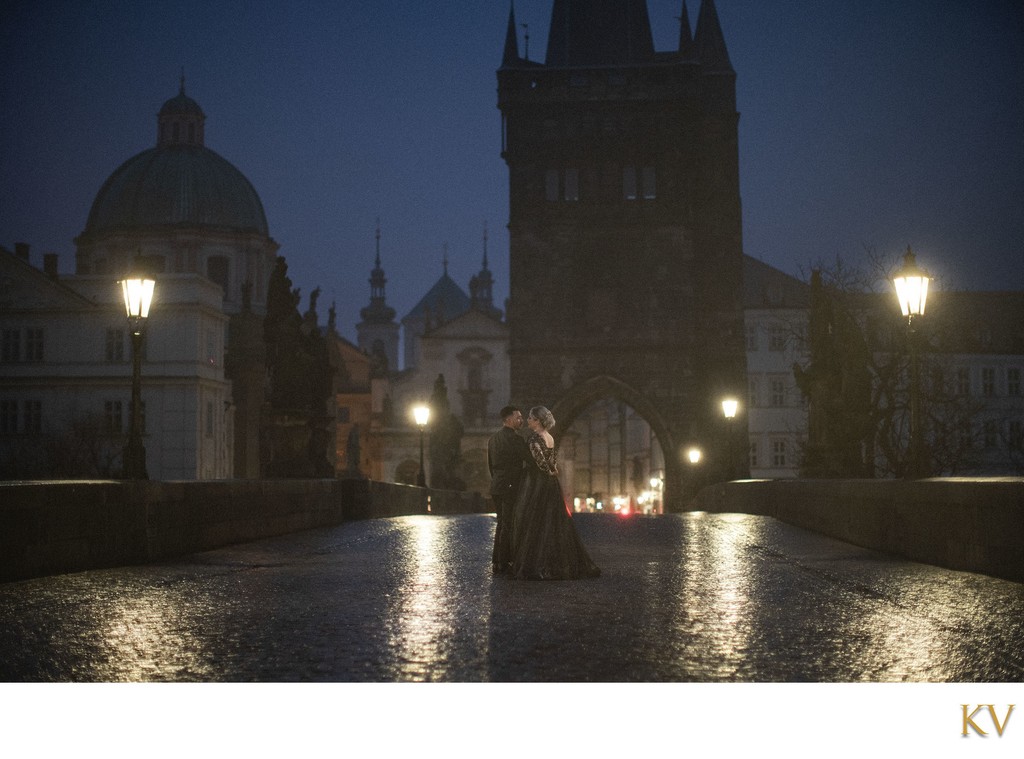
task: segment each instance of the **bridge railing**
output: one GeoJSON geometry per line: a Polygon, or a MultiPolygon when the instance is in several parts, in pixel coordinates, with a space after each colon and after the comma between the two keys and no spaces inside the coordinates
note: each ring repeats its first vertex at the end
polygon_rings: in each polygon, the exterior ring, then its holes
{"type": "Polygon", "coordinates": [[[45,575],[149,562],[312,528],[333,526],[349,520],[419,514],[481,513],[489,510],[489,502],[477,493],[445,491],[359,479],[180,481],[61,481],[0,483],[0,583],[45,575]]]}

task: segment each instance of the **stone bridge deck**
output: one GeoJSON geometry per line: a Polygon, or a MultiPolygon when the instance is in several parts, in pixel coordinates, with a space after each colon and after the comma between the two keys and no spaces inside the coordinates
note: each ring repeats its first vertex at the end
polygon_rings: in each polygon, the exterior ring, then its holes
{"type": "Polygon", "coordinates": [[[859,548],[763,516],[693,513],[660,517],[576,516],[578,530],[604,574],[598,579],[574,582],[517,582],[490,576],[489,555],[494,523],[491,515],[420,515],[352,522],[215,550],[157,564],[92,571],[0,584],[0,681],[659,682],[905,682],[1018,683],[1024,680],[1024,584],[902,560],[859,548]]]}

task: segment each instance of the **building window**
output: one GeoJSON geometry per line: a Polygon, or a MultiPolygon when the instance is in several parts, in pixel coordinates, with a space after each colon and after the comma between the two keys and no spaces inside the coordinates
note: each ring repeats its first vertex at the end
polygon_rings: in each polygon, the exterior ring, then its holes
{"type": "Polygon", "coordinates": [[[23,402],[23,423],[22,432],[26,434],[40,434],[42,431],[42,406],[40,400],[28,400],[23,402]]]}
{"type": "Polygon", "coordinates": [[[998,437],[998,423],[994,420],[986,420],[983,424],[983,444],[986,449],[991,449],[997,447],[998,437]]]}
{"type": "Polygon", "coordinates": [[[770,406],[778,407],[786,405],[786,398],[785,381],[781,378],[772,378],[770,381],[770,406]]]}
{"type": "Polygon", "coordinates": [[[642,185],[643,199],[650,200],[656,199],[656,173],[654,167],[647,166],[642,169],[642,185]]]}
{"type": "Polygon", "coordinates": [[[18,404],[16,400],[0,400],[0,434],[7,435],[13,435],[18,433],[18,404]]]}
{"type": "Polygon", "coordinates": [[[227,257],[221,256],[211,256],[207,261],[207,278],[221,286],[225,299],[229,294],[229,262],[227,257]]]}
{"type": "Polygon", "coordinates": [[[548,201],[556,201],[560,200],[571,201],[578,201],[580,197],[579,186],[579,170],[575,168],[567,168],[563,170],[555,169],[548,169],[545,174],[545,196],[548,201]]]}
{"type": "Polygon", "coordinates": [[[627,200],[636,200],[640,198],[651,200],[656,199],[656,172],[654,167],[648,166],[642,168],[639,172],[635,166],[625,166],[622,171],[623,185],[623,197],[627,200]]]}
{"type": "Polygon", "coordinates": [[[42,362],[44,358],[44,332],[43,328],[27,328],[25,336],[25,356],[24,360],[28,362],[42,362]]]}
{"type": "Polygon", "coordinates": [[[776,468],[787,467],[787,444],[785,440],[776,439],[772,441],[772,466],[776,468]]]}
{"type": "Polygon", "coordinates": [[[746,324],[746,350],[749,352],[757,352],[759,349],[759,341],[758,337],[759,329],[759,325],[755,323],[746,324]]]}
{"type": "Polygon", "coordinates": [[[567,201],[579,201],[579,171],[575,168],[566,168],[564,174],[563,198],[567,201]]]}
{"type": "Polygon", "coordinates": [[[4,329],[2,335],[2,351],[0,354],[4,363],[12,363],[20,360],[20,329],[4,329]]]}
{"type": "Polygon", "coordinates": [[[779,324],[771,327],[769,334],[769,343],[768,347],[770,351],[781,352],[785,350],[786,346],[786,337],[784,329],[779,324]]]}
{"type": "Polygon", "coordinates": [[[982,387],[982,394],[987,397],[995,396],[995,369],[991,367],[983,367],[981,371],[982,387]]]}
{"type": "Polygon", "coordinates": [[[125,347],[124,330],[116,328],[108,328],[106,331],[106,342],[105,349],[106,361],[111,363],[122,362],[125,360],[125,347]]]}
{"type": "Polygon", "coordinates": [[[557,170],[553,169],[547,169],[545,176],[545,196],[548,201],[557,201],[559,196],[559,175],[557,170]]]}
{"type": "Polygon", "coordinates": [[[1007,368],[1007,394],[1011,396],[1021,396],[1021,370],[1018,368],[1007,368]]]}
{"type": "Polygon", "coordinates": [[[959,367],[956,371],[956,394],[959,396],[970,396],[970,377],[968,368],[964,367],[959,367]]]}
{"type": "Polygon", "coordinates": [[[623,168],[623,195],[626,200],[636,200],[638,196],[637,191],[637,179],[635,167],[629,166],[623,168]]]}
{"type": "Polygon", "coordinates": [[[1024,429],[1022,429],[1022,422],[1018,419],[1014,419],[1009,422],[1008,433],[1008,443],[1011,448],[1018,451],[1024,448],[1024,429]]]}
{"type": "Polygon", "coordinates": [[[748,389],[749,393],[748,398],[748,403],[751,408],[760,406],[759,377],[751,376],[748,381],[748,389]]]}
{"type": "Polygon", "coordinates": [[[122,401],[109,400],[104,402],[104,429],[107,434],[116,435],[122,433],[123,429],[122,406],[122,401]]]}

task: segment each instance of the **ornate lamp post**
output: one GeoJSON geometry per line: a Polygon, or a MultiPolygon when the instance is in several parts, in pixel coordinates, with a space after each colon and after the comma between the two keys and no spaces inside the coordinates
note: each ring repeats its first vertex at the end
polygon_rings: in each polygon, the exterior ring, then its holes
{"type": "Polygon", "coordinates": [[[123,452],[123,476],[127,479],[148,479],[145,450],[142,439],[141,392],[141,350],[144,331],[155,291],[155,281],[143,274],[133,273],[121,281],[123,295],[132,343],[132,397],[130,409],[130,431],[128,440],[123,452]]]}
{"type": "Polygon", "coordinates": [[[420,431],[419,470],[416,482],[417,486],[426,487],[426,483],[424,463],[424,430],[429,420],[430,412],[430,408],[425,405],[419,405],[413,408],[414,420],[420,431]]]}
{"type": "Polygon", "coordinates": [[[908,341],[911,363],[910,401],[911,405],[910,432],[910,458],[908,474],[912,479],[926,476],[926,469],[923,457],[923,432],[920,407],[920,372],[917,345],[916,328],[917,320],[924,315],[930,279],[926,272],[917,266],[915,257],[909,245],[904,256],[903,267],[894,277],[893,282],[902,313],[907,320],[908,341]]]}
{"type": "Polygon", "coordinates": [[[733,478],[735,470],[733,444],[734,430],[733,426],[738,408],[738,401],[734,398],[724,398],[721,403],[723,414],[727,423],[727,450],[728,462],[727,475],[729,479],[733,478]]]}

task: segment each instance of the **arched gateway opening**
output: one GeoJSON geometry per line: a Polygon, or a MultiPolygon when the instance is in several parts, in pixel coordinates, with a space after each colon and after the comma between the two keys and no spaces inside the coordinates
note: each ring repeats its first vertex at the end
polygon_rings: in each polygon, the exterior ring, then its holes
{"type": "Polygon", "coordinates": [[[570,505],[579,511],[658,513],[681,510],[684,500],[695,493],[698,486],[697,471],[683,467],[681,458],[686,441],[675,441],[655,406],[641,394],[621,381],[609,376],[600,376],[574,387],[562,396],[551,409],[557,421],[554,435],[559,453],[562,485],[570,505]]]}

